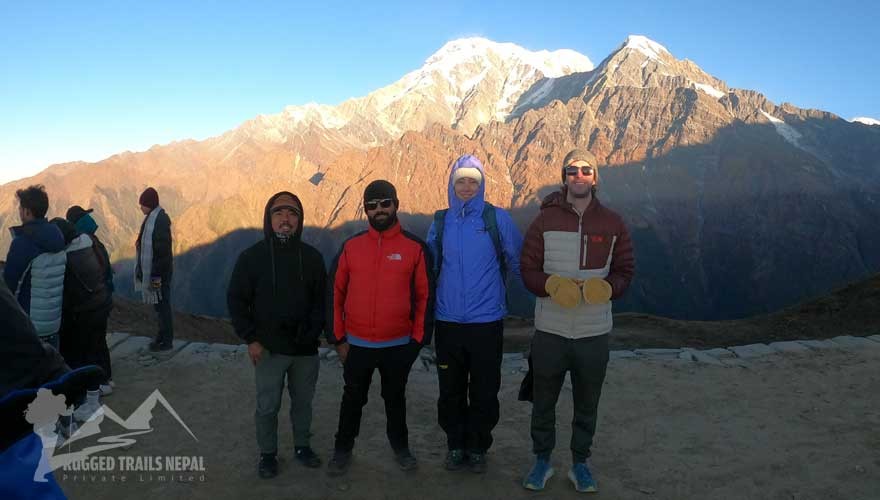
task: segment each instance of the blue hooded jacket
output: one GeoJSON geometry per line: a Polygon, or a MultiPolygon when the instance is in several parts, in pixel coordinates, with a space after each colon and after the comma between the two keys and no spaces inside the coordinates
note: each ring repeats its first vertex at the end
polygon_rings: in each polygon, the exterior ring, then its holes
{"type": "MultiPolygon", "coordinates": [[[[442,246],[442,262],[436,290],[436,320],[461,323],[480,323],[496,321],[507,315],[506,292],[494,244],[482,218],[486,178],[484,168],[478,159],[470,154],[457,159],[450,173],[448,188],[449,209],[445,215],[442,246]],[[465,203],[455,195],[453,181],[455,172],[461,168],[475,168],[479,170],[483,179],[475,196],[465,203]]],[[[496,207],[496,219],[506,268],[516,281],[520,281],[520,256],[523,240],[521,234],[506,211],[496,207]]],[[[436,231],[433,222],[426,239],[434,258],[437,259],[436,231]]]]}
{"type": "Polygon", "coordinates": [[[9,289],[15,293],[21,281],[21,288],[18,292],[18,301],[25,311],[30,311],[31,291],[31,281],[24,275],[31,261],[42,253],[54,253],[62,251],[65,247],[65,240],[57,226],[48,222],[46,218],[42,217],[10,229],[13,239],[8,252],[6,264],[3,273],[3,277],[9,289]]]}

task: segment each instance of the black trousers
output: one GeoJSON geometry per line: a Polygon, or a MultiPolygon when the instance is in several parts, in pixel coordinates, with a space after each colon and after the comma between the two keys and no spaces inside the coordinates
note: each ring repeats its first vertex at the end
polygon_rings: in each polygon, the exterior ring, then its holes
{"type": "Polygon", "coordinates": [[[156,304],[154,304],[154,309],[157,315],[158,325],[158,331],[156,339],[157,343],[164,345],[171,345],[174,337],[173,332],[173,315],[171,305],[171,286],[169,277],[168,281],[163,280],[161,286],[161,300],[156,304]]]}
{"type": "Polygon", "coordinates": [[[499,406],[498,393],[500,389],[503,339],[503,321],[486,323],[457,323],[437,321],[435,326],[439,385],[438,418],[440,425],[447,434],[448,449],[464,449],[471,451],[485,453],[493,442],[492,431],[499,421],[499,406]]]}
{"type": "Polygon", "coordinates": [[[96,310],[77,312],[68,312],[64,314],[60,336],[60,352],[68,366],[74,369],[89,365],[96,365],[102,368],[108,381],[111,377],[110,358],[106,341],[107,323],[111,308],[107,307],[96,310]]]}
{"type": "Polygon", "coordinates": [[[534,454],[548,459],[556,443],[556,405],[568,371],[571,377],[574,412],[572,423],[572,435],[570,445],[573,462],[584,462],[591,454],[591,448],[597,424],[599,402],[609,359],[608,334],[588,338],[571,339],[538,330],[533,337],[531,348],[534,380],[534,397],[531,422],[531,434],[534,454]]]}
{"type": "Polygon", "coordinates": [[[335,439],[335,449],[341,451],[351,451],[359,433],[363,407],[367,402],[373,372],[378,369],[381,379],[381,394],[385,404],[387,436],[393,450],[397,452],[408,448],[408,430],[406,422],[406,386],[411,366],[419,354],[420,344],[411,343],[406,345],[380,348],[367,348],[352,345],[343,369],[344,389],[340,411],[339,424],[335,439]]]}

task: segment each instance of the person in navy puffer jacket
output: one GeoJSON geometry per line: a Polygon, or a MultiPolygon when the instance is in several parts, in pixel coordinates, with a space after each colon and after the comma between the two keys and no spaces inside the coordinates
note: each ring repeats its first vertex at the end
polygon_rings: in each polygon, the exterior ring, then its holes
{"type": "Polygon", "coordinates": [[[43,185],[35,185],[16,191],[19,202],[19,214],[23,225],[9,228],[13,236],[3,272],[3,279],[31,320],[39,337],[54,347],[59,348],[58,332],[61,322],[63,293],[66,259],[64,238],[60,230],[46,219],[49,203],[48,196],[43,185]]]}
{"type": "Polygon", "coordinates": [[[505,273],[509,271],[515,280],[521,280],[519,260],[523,241],[521,234],[506,211],[485,201],[485,171],[480,161],[472,155],[464,155],[454,163],[450,173],[448,188],[449,210],[437,212],[427,235],[427,244],[433,255],[437,276],[435,337],[439,381],[438,420],[447,435],[448,452],[445,466],[452,471],[467,466],[474,472],[480,473],[486,470],[486,453],[492,443],[492,431],[499,419],[499,403],[497,394],[500,389],[503,333],[503,317],[507,314],[505,273]]]}

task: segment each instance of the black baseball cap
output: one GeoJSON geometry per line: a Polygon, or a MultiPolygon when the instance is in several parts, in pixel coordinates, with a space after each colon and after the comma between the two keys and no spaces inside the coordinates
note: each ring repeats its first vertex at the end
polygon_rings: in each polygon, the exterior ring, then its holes
{"type": "Polygon", "coordinates": [[[84,209],[78,205],[74,205],[69,208],[66,213],[66,218],[70,223],[75,224],[83,215],[94,212],[93,209],[84,209]]]}

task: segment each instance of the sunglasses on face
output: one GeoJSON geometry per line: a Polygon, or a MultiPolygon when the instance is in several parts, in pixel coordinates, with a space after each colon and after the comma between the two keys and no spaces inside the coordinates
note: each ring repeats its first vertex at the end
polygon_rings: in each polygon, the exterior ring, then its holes
{"type": "Polygon", "coordinates": [[[588,177],[594,174],[594,168],[591,166],[584,166],[580,167],[576,166],[569,166],[564,169],[567,176],[577,176],[579,171],[583,176],[588,177]]]}
{"type": "Polygon", "coordinates": [[[387,198],[386,199],[365,201],[365,208],[370,211],[375,210],[380,206],[383,208],[390,208],[395,200],[387,198]]]}

